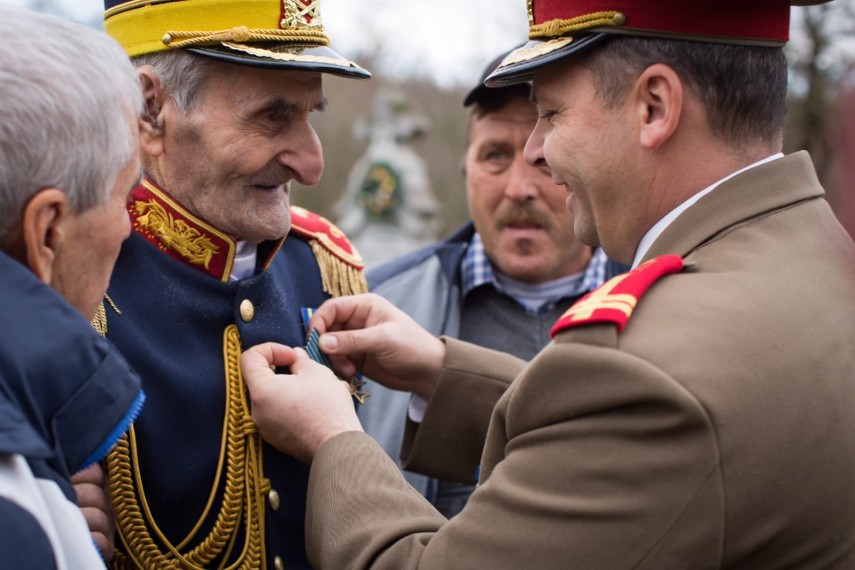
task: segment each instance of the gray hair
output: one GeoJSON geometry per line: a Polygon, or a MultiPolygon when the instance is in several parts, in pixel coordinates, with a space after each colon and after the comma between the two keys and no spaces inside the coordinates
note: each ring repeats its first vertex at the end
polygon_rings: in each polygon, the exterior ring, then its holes
{"type": "Polygon", "coordinates": [[[0,241],[17,224],[28,200],[43,188],[55,187],[65,191],[73,213],[79,213],[106,202],[119,173],[136,151],[134,136],[137,128],[135,119],[142,107],[142,96],[135,70],[118,44],[105,33],[52,16],[17,8],[0,7],[0,172],[0,241]]]}
{"type": "Polygon", "coordinates": [[[194,55],[184,50],[179,49],[145,54],[132,58],[132,63],[138,67],[145,65],[151,66],[159,77],[164,95],[172,99],[180,112],[185,114],[195,109],[206,81],[214,72],[217,68],[216,63],[211,59],[194,55]]]}

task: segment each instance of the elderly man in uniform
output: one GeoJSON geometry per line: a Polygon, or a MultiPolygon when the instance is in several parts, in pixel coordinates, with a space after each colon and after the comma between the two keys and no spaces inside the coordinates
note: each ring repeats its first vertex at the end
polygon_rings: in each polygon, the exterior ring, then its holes
{"type": "Polygon", "coordinates": [[[378,296],[332,300],[315,313],[322,349],[335,358],[344,377],[358,365],[374,379],[419,394],[429,402],[421,425],[409,424],[404,449],[405,467],[480,481],[464,510],[448,522],[409,487],[382,449],[362,432],[341,382],[293,348],[267,344],[243,354],[255,422],[270,442],[312,464],[306,528],[310,559],[318,568],[759,568],[855,568],[855,381],[855,246],[832,215],[807,154],[781,155],[787,79],[782,47],[787,38],[791,1],[529,0],[532,43],[511,54],[486,82],[499,85],[531,80],[540,119],[525,148],[528,162],[548,165],[554,181],[566,186],[577,237],[634,267],[575,304],[553,327],[553,342],[527,365],[501,354],[426,333],[378,296]],[[491,413],[486,441],[471,435],[491,413]],[[292,376],[274,376],[270,363],[291,366],[292,376]]]}
{"type": "MultiPolygon", "coordinates": [[[[527,164],[523,156],[525,143],[537,120],[537,110],[531,102],[528,83],[499,88],[487,88],[482,83],[508,53],[489,63],[478,83],[467,94],[462,105],[469,110],[467,144],[463,162],[468,206],[472,219],[447,239],[394,260],[367,273],[370,290],[393,302],[434,335],[446,335],[530,360],[548,343],[550,327],[578,298],[629,268],[608,259],[600,248],[592,248],[578,241],[573,234],[572,216],[566,208],[564,188],[553,183],[546,168],[527,164]]],[[[392,457],[398,459],[411,395],[368,381],[367,390],[372,396],[359,410],[359,418],[366,432],[377,440],[392,457]]],[[[433,479],[407,471],[404,476],[447,517],[457,515],[475,487],[451,481],[433,479]]],[[[422,408],[422,402],[414,401],[417,410],[422,408]]]]}
{"type": "Polygon", "coordinates": [[[0,566],[17,570],[104,567],[96,545],[110,556],[110,526],[106,518],[97,465],[136,416],[144,400],[139,379],[115,347],[97,335],[88,322],[102,302],[119,249],[130,229],[125,203],[140,174],[136,117],[142,105],[136,74],[119,46],[104,33],[47,15],[0,6],[0,173],[0,324],[0,562],[0,566]],[[78,505],[90,523],[90,531],[78,505]]]}
{"type": "Polygon", "coordinates": [[[106,302],[106,333],[141,374],[149,401],[136,426],[109,457],[109,476],[118,529],[116,566],[155,568],[306,568],[304,526],[307,467],[263,444],[251,424],[238,362],[242,347],[270,340],[295,345],[305,342],[304,314],[332,296],[365,291],[361,260],[341,233],[321,217],[289,205],[290,184],[316,185],[323,169],[322,148],[308,118],[324,107],[323,73],[366,79],[370,74],[328,47],[317,0],[193,0],[149,2],[107,0],[104,27],[122,45],[137,67],[145,105],[139,123],[144,178],[127,203],[133,230],[120,255],[106,302]]]}

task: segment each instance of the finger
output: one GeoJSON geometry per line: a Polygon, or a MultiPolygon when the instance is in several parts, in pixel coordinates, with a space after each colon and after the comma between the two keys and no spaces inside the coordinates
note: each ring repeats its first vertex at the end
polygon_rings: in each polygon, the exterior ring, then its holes
{"type": "Polygon", "coordinates": [[[95,463],[89,467],[72,475],[71,477],[71,481],[73,485],[88,483],[101,487],[105,487],[107,482],[106,479],[106,473],[99,463],[95,463]]]}
{"type": "Polygon", "coordinates": [[[114,555],[115,546],[113,541],[102,533],[92,532],[91,535],[104,561],[107,562],[111,561],[114,555]]]}
{"type": "Polygon", "coordinates": [[[319,346],[325,354],[348,357],[354,360],[360,360],[363,356],[387,351],[394,343],[391,339],[387,327],[381,325],[365,329],[333,332],[326,333],[319,338],[319,346]]]}
{"type": "Polygon", "coordinates": [[[293,349],[284,345],[272,343],[263,343],[252,347],[243,352],[241,356],[241,366],[244,372],[251,371],[255,374],[263,374],[263,369],[267,369],[267,372],[274,373],[270,366],[290,366],[295,357],[293,349]]]}
{"type": "Polygon", "coordinates": [[[305,374],[314,374],[312,375],[322,374],[331,380],[335,378],[327,367],[313,360],[303,348],[295,348],[294,350],[296,357],[295,361],[291,364],[290,368],[292,375],[299,376],[305,374]]]}
{"type": "Polygon", "coordinates": [[[362,294],[334,298],[327,300],[315,311],[309,322],[309,329],[316,328],[320,334],[330,331],[352,328],[364,328],[372,305],[376,296],[372,294],[362,294]]]}
{"type": "Polygon", "coordinates": [[[82,507],[91,507],[103,510],[107,510],[110,504],[106,491],[103,487],[89,483],[78,484],[73,485],[78,500],[78,504],[82,507]]]}
{"type": "Polygon", "coordinates": [[[333,370],[339,377],[346,378],[350,378],[356,375],[361,368],[362,361],[356,362],[346,357],[332,355],[329,358],[333,370]]]}
{"type": "Polygon", "coordinates": [[[89,529],[93,534],[98,533],[102,534],[106,537],[111,530],[110,520],[108,514],[103,510],[91,507],[81,507],[80,510],[84,517],[88,525],[89,529]]]}

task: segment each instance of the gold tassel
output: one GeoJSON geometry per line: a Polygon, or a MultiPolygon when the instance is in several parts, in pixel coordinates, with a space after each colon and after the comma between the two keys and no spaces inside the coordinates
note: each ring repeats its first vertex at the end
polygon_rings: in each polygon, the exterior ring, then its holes
{"type": "Polygon", "coordinates": [[[353,267],[334,255],[316,239],[310,241],[321,274],[323,290],[333,297],[365,293],[368,291],[367,281],[362,270],[353,267]]]}

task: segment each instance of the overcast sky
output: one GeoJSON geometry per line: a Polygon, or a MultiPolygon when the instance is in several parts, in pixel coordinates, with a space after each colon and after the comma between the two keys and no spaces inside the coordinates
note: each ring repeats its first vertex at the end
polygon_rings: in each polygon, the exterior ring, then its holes
{"type": "MultiPolygon", "coordinates": [[[[525,0],[321,0],[322,15],[327,33],[334,48],[361,64],[370,55],[376,62],[374,73],[406,77],[414,74],[430,77],[443,86],[470,85],[486,63],[502,52],[525,40],[527,33],[525,0]]],[[[70,18],[99,26],[103,5],[102,0],[0,0],[0,4],[40,7],[49,11],[61,12],[70,18]]],[[[854,13],[855,0],[837,0],[834,5],[841,8],[847,6],[854,13]]],[[[851,36],[845,52],[855,53],[851,36]]],[[[838,50],[831,50],[827,57],[839,58],[838,50]]],[[[794,25],[794,34],[797,42],[798,25],[794,25]]]]}
{"type": "MultiPolygon", "coordinates": [[[[359,62],[359,55],[373,54],[382,68],[371,71],[404,76],[422,74],[445,86],[458,84],[469,85],[487,62],[500,53],[525,40],[527,33],[525,0],[321,0],[321,11],[326,31],[334,48],[359,62]]],[[[104,6],[102,0],[0,0],[0,4],[34,7],[48,11],[57,11],[70,18],[87,23],[98,23],[104,6]]]]}

